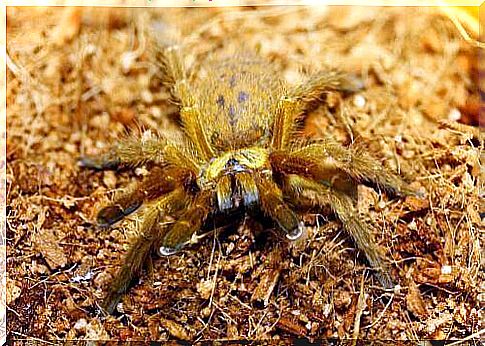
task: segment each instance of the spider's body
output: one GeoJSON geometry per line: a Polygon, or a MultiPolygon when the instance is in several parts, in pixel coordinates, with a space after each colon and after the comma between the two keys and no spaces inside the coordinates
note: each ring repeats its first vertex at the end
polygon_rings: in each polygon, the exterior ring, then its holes
{"type": "Polygon", "coordinates": [[[83,158],[84,166],[101,169],[113,168],[119,165],[138,166],[150,162],[152,169],[144,180],[120,196],[98,213],[98,222],[108,226],[134,211],[143,203],[147,203],[140,235],[130,250],[105,302],[105,309],[111,313],[133,277],[138,274],[151,251],[157,249],[161,254],[168,255],[180,249],[203,225],[210,215],[232,211],[242,207],[260,208],[265,214],[276,222],[290,240],[301,236],[303,224],[295,210],[322,206],[330,206],[374,268],[383,284],[388,286],[392,283],[384,260],[367,225],[361,221],[355,208],[357,183],[365,181],[396,193],[412,192],[401,178],[385,169],[374,159],[363,152],[353,148],[346,148],[331,140],[314,140],[301,138],[296,129],[297,120],[304,114],[306,106],[327,91],[334,90],[352,91],[356,87],[346,76],[335,71],[320,72],[312,76],[301,86],[289,87],[269,65],[253,58],[241,57],[209,64],[194,77],[187,73],[177,50],[159,49],[157,53],[164,81],[170,88],[174,101],[179,105],[182,128],[181,135],[176,136],[161,129],[157,135],[119,142],[103,157],[83,158]],[[161,220],[168,214],[177,220],[168,226],[161,220]]]}

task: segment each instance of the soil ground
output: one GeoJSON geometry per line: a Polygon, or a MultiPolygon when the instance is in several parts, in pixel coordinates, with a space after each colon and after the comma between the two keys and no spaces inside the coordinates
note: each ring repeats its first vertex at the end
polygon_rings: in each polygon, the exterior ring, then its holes
{"type": "Polygon", "coordinates": [[[483,334],[484,236],[479,202],[480,178],[478,115],[479,111],[478,50],[464,40],[450,19],[434,8],[278,7],[180,9],[9,8],[7,15],[8,62],[7,87],[7,239],[7,270],[8,338],[43,342],[61,340],[291,340],[295,338],[328,339],[398,340],[412,344],[421,339],[460,339],[483,334]],[[114,193],[144,175],[145,169],[97,172],[78,167],[79,155],[100,153],[124,134],[163,127],[177,128],[176,108],[169,101],[169,93],[156,79],[144,35],[144,25],[155,25],[163,42],[177,37],[186,43],[187,62],[197,65],[214,54],[246,50],[273,63],[290,85],[300,82],[306,73],[330,66],[361,76],[366,88],[355,95],[330,94],[307,115],[304,132],[315,137],[330,135],[346,144],[357,139],[388,168],[397,171],[427,196],[398,198],[361,186],[359,206],[364,218],[375,226],[375,236],[392,265],[392,275],[399,284],[392,290],[385,290],[371,273],[363,257],[331,214],[306,215],[307,233],[304,239],[291,244],[253,218],[243,218],[224,230],[217,230],[174,256],[154,259],[123,299],[115,316],[100,317],[98,306],[129,245],[139,221],[138,213],[108,229],[100,229],[94,222],[96,212],[114,193]]]}

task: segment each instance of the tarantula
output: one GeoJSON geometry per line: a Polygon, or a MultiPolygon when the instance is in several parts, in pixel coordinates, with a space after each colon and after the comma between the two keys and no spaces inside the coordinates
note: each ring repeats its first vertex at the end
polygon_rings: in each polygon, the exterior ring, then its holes
{"type": "Polygon", "coordinates": [[[103,308],[111,314],[132,279],[138,275],[149,255],[155,249],[162,255],[170,255],[181,249],[191,238],[213,215],[228,214],[240,209],[257,208],[276,223],[290,241],[302,236],[304,225],[296,210],[329,206],[341,222],[377,273],[381,283],[387,287],[392,285],[387,264],[371,234],[370,227],[361,220],[356,209],[357,183],[365,182],[397,194],[412,194],[412,190],[403,179],[387,170],[376,160],[360,149],[345,147],[330,139],[304,139],[297,127],[311,102],[318,101],[328,91],[355,91],[359,88],[355,80],[336,70],[328,70],[310,75],[304,83],[295,87],[288,86],[268,63],[253,57],[239,56],[206,64],[201,75],[190,74],[184,64],[179,49],[154,45],[162,81],[169,87],[174,102],[178,105],[182,131],[179,137],[160,128],[156,135],[127,139],[119,142],[103,155],[81,158],[81,165],[95,169],[115,169],[121,166],[137,167],[149,163],[150,171],[143,180],[116,197],[113,202],[98,212],[97,221],[102,226],[112,225],[147,202],[139,236],[131,247],[105,298],[103,308]],[[175,219],[173,223],[161,222],[168,214],[175,219]]]}

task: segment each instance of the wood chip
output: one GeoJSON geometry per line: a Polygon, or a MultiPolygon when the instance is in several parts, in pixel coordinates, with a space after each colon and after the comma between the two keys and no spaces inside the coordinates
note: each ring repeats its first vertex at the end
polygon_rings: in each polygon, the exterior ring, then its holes
{"type": "Polygon", "coordinates": [[[281,317],[277,323],[277,327],[291,334],[306,337],[308,333],[308,331],[302,326],[291,318],[283,316],[284,317],[281,317]]]}
{"type": "Polygon", "coordinates": [[[272,293],[278,281],[280,273],[279,270],[272,270],[264,274],[254,292],[251,298],[252,301],[258,301],[263,302],[263,306],[267,306],[272,293]]]}
{"type": "Polygon", "coordinates": [[[421,293],[415,282],[411,278],[408,285],[408,293],[406,296],[406,302],[407,310],[411,312],[415,316],[421,319],[427,316],[427,313],[424,302],[422,298],[421,293]]]}
{"type": "Polygon", "coordinates": [[[64,267],[67,262],[67,258],[62,248],[58,244],[61,238],[54,230],[50,229],[40,229],[34,236],[34,240],[33,240],[36,250],[41,253],[50,268],[50,269],[54,269],[64,267]]]}
{"type": "Polygon", "coordinates": [[[411,211],[418,211],[423,210],[429,208],[429,200],[424,198],[421,198],[413,196],[407,196],[404,202],[404,205],[411,211]]]}
{"type": "Polygon", "coordinates": [[[82,11],[84,10],[80,7],[66,7],[62,16],[62,18],[57,27],[53,32],[52,37],[55,43],[60,46],[72,40],[79,32],[81,26],[82,18],[82,11]]]}
{"type": "Polygon", "coordinates": [[[110,338],[109,334],[108,334],[103,325],[98,319],[93,319],[86,327],[86,334],[84,338],[86,340],[109,340],[110,338]]]}
{"type": "Polygon", "coordinates": [[[185,327],[178,323],[168,319],[160,318],[160,324],[174,337],[183,340],[192,340],[193,338],[193,332],[189,330],[188,331],[185,327]]]}
{"type": "Polygon", "coordinates": [[[263,302],[263,306],[267,306],[272,293],[275,287],[278,282],[279,277],[281,268],[280,269],[279,264],[281,257],[281,253],[279,248],[275,248],[270,254],[269,259],[268,270],[265,270],[260,278],[259,283],[254,292],[251,298],[251,301],[259,302],[263,302]]]}
{"type": "Polygon", "coordinates": [[[21,293],[21,289],[17,281],[7,278],[6,283],[6,304],[8,305],[15,301],[20,295],[21,293]]]}

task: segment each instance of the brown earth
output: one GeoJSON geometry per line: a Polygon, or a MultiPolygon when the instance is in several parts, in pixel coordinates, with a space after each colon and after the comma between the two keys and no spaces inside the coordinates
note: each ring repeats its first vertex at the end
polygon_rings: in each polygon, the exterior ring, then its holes
{"type": "Polygon", "coordinates": [[[483,336],[484,268],[484,235],[479,202],[480,178],[478,115],[478,50],[463,39],[449,18],[432,8],[248,7],[242,8],[158,9],[143,10],[119,9],[8,8],[7,15],[8,64],[7,81],[7,239],[7,270],[8,338],[44,341],[68,339],[97,340],[203,340],[212,339],[289,340],[302,337],[314,340],[323,338],[414,341],[420,339],[458,339],[483,336]],[[331,215],[308,215],[308,235],[296,243],[287,243],[255,220],[247,218],[168,258],[153,258],[151,270],[146,271],[123,299],[116,316],[97,317],[99,303],[127,248],[138,220],[136,215],[107,230],[93,224],[96,212],[116,191],[145,174],[143,169],[119,172],[95,172],[77,167],[79,155],[100,153],[123,134],[176,125],[175,107],[168,102],[169,92],[155,80],[143,29],[147,23],[155,23],[163,42],[179,36],[187,43],[187,60],[195,64],[216,53],[243,50],[257,53],[274,64],[291,85],[297,83],[306,73],[330,65],[363,77],[366,90],[351,96],[331,94],[307,116],[305,131],[315,136],[332,135],[347,144],[356,137],[389,168],[398,171],[426,194],[426,198],[393,198],[362,186],[359,207],[375,226],[375,235],[393,265],[393,276],[400,285],[387,291],[380,286],[350,239],[331,215]]]}

